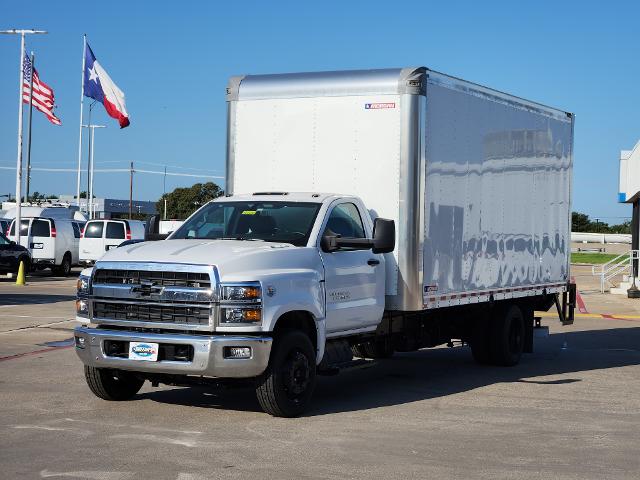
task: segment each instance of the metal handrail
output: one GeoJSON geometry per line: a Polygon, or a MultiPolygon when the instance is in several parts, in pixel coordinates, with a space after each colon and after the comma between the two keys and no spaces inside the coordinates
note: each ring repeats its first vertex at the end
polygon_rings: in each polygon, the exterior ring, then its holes
{"type": "Polygon", "coordinates": [[[640,250],[631,250],[618,256],[606,263],[598,266],[592,266],[592,275],[600,277],[600,285],[601,293],[604,293],[606,282],[615,276],[628,270],[631,275],[633,271],[633,261],[640,259],[640,250]]]}

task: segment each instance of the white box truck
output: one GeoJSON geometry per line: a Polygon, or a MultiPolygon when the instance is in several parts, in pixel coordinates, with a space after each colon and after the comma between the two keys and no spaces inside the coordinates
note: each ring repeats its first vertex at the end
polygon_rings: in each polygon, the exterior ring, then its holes
{"type": "Polygon", "coordinates": [[[576,292],[569,275],[573,115],[424,68],[393,69],[232,77],[228,87],[227,196],[206,204],[164,241],[144,243],[107,252],[92,269],[85,270],[78,282],[77,319],[90,324],[75,329],[76,351],[84,363],[87,383],[95,395],[111,401],[135,396],[143,383],[189,385],[244,378],[254,382],[258,401],[265,411],[277,416],[295,416],[306,410],[318,374],[333,373],[353,362],[353,357],[376,358],[462,340],[478,362],[514,366],[523,353],[533,350],[534,311],[557,307],[562,323],[572,323],[576,292]]]}

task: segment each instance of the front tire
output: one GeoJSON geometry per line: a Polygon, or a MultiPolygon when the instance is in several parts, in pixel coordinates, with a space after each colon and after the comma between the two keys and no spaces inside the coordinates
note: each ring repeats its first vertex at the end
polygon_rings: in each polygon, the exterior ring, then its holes
{"type": "Polygon", "coordinates": [[[110,401],[122,401],[131,399],[141,388],[145,381],[138,378],[132,373],[89,366],[85,366],[84,371],[87,384],[94,395],[102,399],[110,401]]]}
{"type": "Polygon", "coordinates": [[[312,396],[316,382],[316,371],[315,352],[309,337],[301,331],[293,330],[288,330],[283,332],[275,339],[268,368],[258,379],[256,390],[257,400],[264,411],[274,416],[288,418],[298,416],[306,410],[312,396]]]}

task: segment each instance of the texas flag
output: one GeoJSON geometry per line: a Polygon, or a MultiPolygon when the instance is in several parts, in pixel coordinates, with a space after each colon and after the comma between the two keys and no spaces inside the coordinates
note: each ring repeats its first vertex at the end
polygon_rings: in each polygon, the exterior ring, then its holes
{"type": "Polygon", "coordinates": [[[107,112],[112,118],[117,119],[121,128],[125,128],[130,124],[125,104],[125,95],[112,80],[96,59],[89,45],[87,43],[85,54],[84,89],[84,95],[94,99],[103,104],[107,112]]]}

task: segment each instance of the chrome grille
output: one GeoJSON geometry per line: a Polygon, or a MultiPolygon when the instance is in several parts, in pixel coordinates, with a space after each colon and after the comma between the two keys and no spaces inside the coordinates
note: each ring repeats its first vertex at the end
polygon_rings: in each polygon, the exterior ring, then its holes
{"type": "Polygon", "coordinates": [[[90,302],[90,317],[95,323],[112,326],[207,331],[213,331],[217,312],[219,278],[216,266],[175,263],[98,261],[92,276],[90,302]]]}
{"type": "Polygon", "coordinates": [[[210,309],[208,305],[197,306],[167,305],[160,304],[156,302],[123,303],[117,302],[106,302],[98,299],[93,301],[93,317],[97,319],[126,320],[130,321],[147,322],[167,323],[191,325],[209,325],[209,321],[210,309]]]}
{"type": "Polygon", "coordinates": [[[155,285],[164,286],[173,286],[203,288],[211,288],[211,280],[208,273],[198,272],[155,271],[139,270],[97,269],[94,275],[93,284],[139,284],[142,282],[150,282],[155,285]]]}

